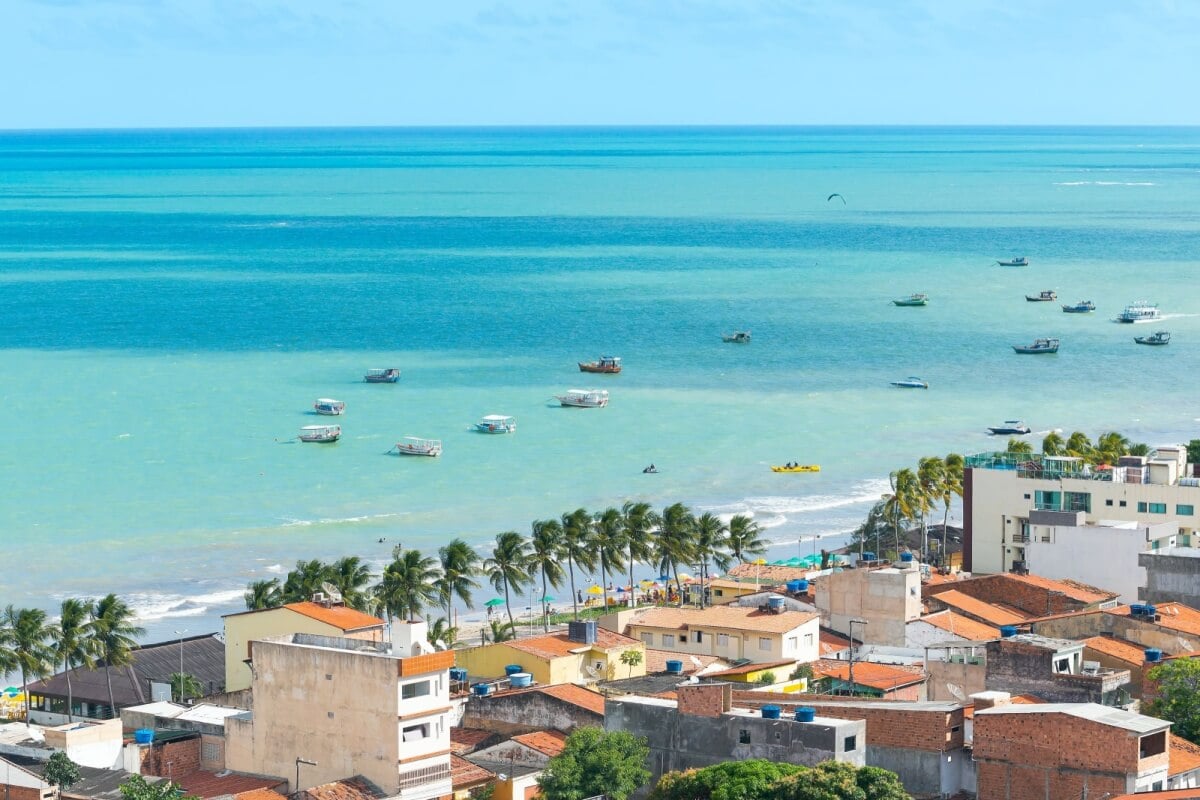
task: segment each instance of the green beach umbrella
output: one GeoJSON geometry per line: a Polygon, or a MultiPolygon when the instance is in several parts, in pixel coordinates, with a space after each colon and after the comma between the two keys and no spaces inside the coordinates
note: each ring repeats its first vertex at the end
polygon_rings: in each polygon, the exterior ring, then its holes
{"type": "Polygon", "coordinates": [[[548,595],[541,598],[540,602],[544,603],[555,602],[556,598],[548,595]]]}
{"type": "Polygon", "coordinates": [[[485,606],[490,607],[488,608],[499,606],[504,604],[504,600],[498,598],[494,598],[486,602],[485,606]]]}

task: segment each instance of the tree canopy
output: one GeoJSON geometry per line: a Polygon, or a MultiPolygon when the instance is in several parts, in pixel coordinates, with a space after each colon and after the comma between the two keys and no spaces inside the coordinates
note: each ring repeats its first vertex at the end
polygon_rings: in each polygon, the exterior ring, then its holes
{"type": "Polygon", "coordinates": [[[77,765],[62,751],[56,751],[50,755],[45,767],[44,778],[46,782],[62,789],[68,789],[80,780],[81,775],[77,765]]]}
{"type": "Polygon", "coordinates": [[[874,767],[857,767],[841,762],[827,761],[812,768],[758,759],[728,762],[704,768],[664,774],[650,795],[648,800],[910,800],[896,773],[874,767]]]}
{"type": "Polygon", "coordinates": [[[1173,722],[1172,733],[1195,743],[1200,743],[1200,659],[1181,658],[1168,661],[1150,670],[1148,677],[1157,683],[1157,696],[1147,706],[1145,712],[1149,715],[1173,722]]]}
{"type": "Polygon", "coordinates": [[[168,780],[150,783],[142,775],[133,774],[119,787],[123,800],[200,800],[193,795],[184,795],[179,785],[168,780]]]}
{"type": "Polygon", "coordinates": [[[547,800],[581,800],[599,795],[606,795],[611,800],[625,800],[652,777],[645,765],[649,752],[645,739],[623,731],[608,732],[596,727],[577,728],[568,738],[561,753],[550,760],[538,781],[542,796],[547,800]]]}

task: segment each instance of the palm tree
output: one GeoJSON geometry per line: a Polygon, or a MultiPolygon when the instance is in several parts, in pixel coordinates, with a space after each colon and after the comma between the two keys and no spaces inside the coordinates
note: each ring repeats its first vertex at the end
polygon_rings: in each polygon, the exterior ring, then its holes
{"type": "Polygon", "coordinates": [[[928,526],[926,514],[932,510],[935,502],[944,496],[943,485],[945,478],[945,465],[943,459],[939,457],[926,457],[920,459],[918,463],[917,476],[919,488],[922,534],[922,554],[926,555],[928,551],[928,526]]]}
{"type": "Polygon", "coordinates": [[[1131,443],[1129,439],[1118,432],[1106,432],[1099,436],[1096,445],[1094,459],[1095,463],[1115,464],[1123,456],[1128,454],[1131,443]]]}
{"type": "Polygon", "coordinates": [[[1152,453],[1152,447],[1145,443],[1136,443],[1129,446],[1128,451],[1128,455],[1137,456],[1148,456],[1152,453]]]}
{"type": "Polygon", "coordinates": [[[892,490],[890,494],[884,495],[884,510],[893,524],[895,553],[899,557],[900,547],[899,528],[901,521],[912,520],[917,503],[916,499],[919,488],[917,478],[911,469],[906,468],[890,473],[889,480],[892,490]]]}
{"type": "Polygon", "coordinates": [[[117,714],[111,679],[111,668],[126,666],[132,662],[133,652],[138,646],[134,637],[144,634],[144,629],[134,624],[135,615],[127,604],[115,595],[110,593],[96,603],[91,610],[91,620],[89,624],[89,632],[95,643],[95,654],[104,664],[110,704],[110,711],[114,718],[117,714]]]}
{"type": "Polygon", "coordinates": [[[373,589],[389,618],[397,618],[407,621],[414,621],[425,606],[438,600],[438,591],[434,583],[440,575],[434,558],[424,556],[417,550],[405,550],[399,548],[395,560],[385,568],[379,583],[373,589]]]}
{"type": "Polygon", "coordinates": [[[1065,454],[1066,446],[1066,442],[1057,431],[1052,431],[1043,439],[1041,447],[1042,454],[1048,456],[1060,456],[1065,454]]]}
{"type": "Polygon", "coordinates": [[[1087,435],[1079,431],[1074,431],[1068,438],[1065,446],[1067,455],[1089,459],[1091,458],[1094,450],[1093,446],[1087,435]]]}
{"type": "Polygon", "coordinates": [[[474,609],[472,591],[481,587],[474,577],[479,572],[480,557],[473,547],[460,538],[455,538],[438,550],[441,574],[435,584],[442,603],[446,610],[446,619],[452,624],[454,620],[452,605],[455,597],[462,601],[468,609],[474,609]]]}
{"type": "Polygon", "coordinates": [[[449,625],[446,618],[439,618],[430,625],[428,632],[428,641],[440,650],[447,650],[453,648],[456,643],[457,637],[458,629],[449,625]]]}
{"type": "Polygon", "coordinates": [[[761,537],[762,530],[758,523],[750,517],[745,515],[735,515],[729,520],[728,531],[728,542],[731,555],[740,563],[746,563],[747,556],[760,555],[766,552],[768,545],[761,537]]]}
{"type": "Polygon", "coordinates": [[[949,511],[954,496],[962,497],[964,491],[963,487],[965,460],[961,454],[951,453],[943,458],[943,482],[942,486],[943,494],[941,499],[944,505],[944,516],[942,534],[942,552],[944,555],[946,541],[949,511]]]}
{"type": "Polygon", "coordinates": [[[635,563],[649,563],[653,554],[653,531],[660,522],[649,503],[628,501],[622,507],[626,553],[628,562],[631,597],[631,607],[636,605],[636,585],[634,575],[635,563]]]}
{"type": "Polygon", "coordinates": [[[323,591],[323,583],[331,581],[334,577],[331,566],[316,559],[308,561],[301,560],[296,563],[296,568],[287,574],[282,590],[282,599],[284,603],[311,601],[316,593],[323,591]]]}
{"type": "Polygon", "coordinates": [[[339,559],[329,566],[328,571],[329,577],[328,582],[337,588],[346,606],[363,611],[370,595],[367,591],[373,577],[369,566],[363,563],[359,556],[347,556],[339,559]]]}
{"type": "Polygon", "coordinates": [[[562,535],[562,554],[567,557],[574,617],[578,621],[578,593],[576,588],[574,572],[575,565],[587,570],[595,569],[596,555],[588,544],[591,527],[591,517],[585,509],[580,508],[561,517],[562,535]]]}
{"type": "Polygon", "coordinates": [[[481,630],[481,637],[484,643],[491,642],[502,642],[512,640],[516,638],[515,627],[513,623],[500,620],[490,620],[488,629],[481,630]]]}
{"type": "Polygon", "coordinates": [[[593,551],[597,556],[601,571],[601,582],[604,608],[608,609],[608,599],[607,588],[609,571],[623,570],[624,566],[623,557],[625,549],[625,526],[621,511],[614,507],[611,507],[595,515],[590,542],[593,551]]]}
{"type": "Polygon", "coordinates": [[[708,566],[710,559],[721,572],[729,568],[731,561],[728,544],[728,527],[719,517],[709,512],[705,512],[695,520],[695,555],[700,565],[700,607],[705,608],[705,586],[708,579],[708,566]]]}
{"type": "Polygon", "coordinates": [[[680,605],[683,597],[678,567],[681,563],[686,564],[691,563],[696,553],[695,542],[695,518],[688,508],[681,503],[676,503],[665,508],[661,515],[660,527],[656,538],[655,557],[661,571],[665,574],[674,574],[680,605]]]}
{"type": "Polygon", "coordinates": [[[276,578],[250,582],[244,595],[244,599],[247,610],[260,610],[278,607],[284,603],[280,581],[276,578]]]}
{"type": "Polygon", "coordinates": [[[529,555],[527,541],[516,531],[507,531],[497,535],[492,556],[484,561],[483,570],[497,591],[503,590],[506,609],[510,623],[515,629],[515,623],[512,615],[509,596],[510,588],[520,593],[531,578],[528,571],[529,555]]]}
{"type": "Polygon", "coordinates": [[[94,665],[92,641],[89,634],[88,623],[89,612],[93,601],[68,598],[61,602],[59,622],[49,629],[49,636],[55,663],[63,665],[68,697],[67,710],[68,722],[73,721],[73,690],[71,680],[71,672],[74,667],[79,666],[90,668],[94,665]]]}
{"type": "MultiPolygon", "coordinates": [[[[55,651],[47,642],[50,632],[47,626],[45,612],[40,609],[17,609],[8,604],[4,612],[2,629],[9,643],[8,647],[10,654],[6,660],[10,660],[21,675],[21,686],[26,688],[30,677],[42,679],[50,674],[55,651]]],[[[26,689],[25,696],[26,723],[29,724],[30,694],[26,689]]]]}
{"type": "MultiPolygon", "coordinates": [[[[533,521],[531,526],[529,570],[542,575],[542,598],[547,597],[550,586],[556,588],[560,586],[565,575],[559,562],[562,554],[562,527],[556,519],[533,521]]],[[[548,614],[544,618],[545,631],[549,626],[548,614]]],[[[543,609],[547,601],[543,600],[543,609]]]]}
{"type": "Polygon", "coordinates": [[[1013,437],[1008,440],[1006,452],[1014,454],[1032,454],[1033,450],[1032,445],[1026,441],[1013,437]]]}
{"type": "Polygon", "coordinates": [[[190,698],[198,698],[202,696],[204,691],[202,684],[195,676],[188,673],[176,672],[171,674],[170,681],[173,697],[177,698],[177,702],[183,703],[190,698]]]}

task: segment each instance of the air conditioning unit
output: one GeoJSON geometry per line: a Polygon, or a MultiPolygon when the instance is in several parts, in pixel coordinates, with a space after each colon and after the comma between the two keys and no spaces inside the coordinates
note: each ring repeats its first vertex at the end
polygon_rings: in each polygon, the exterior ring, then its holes
{"type": "Polygon", "coordinates": [[[1101,666],[1099,662],[1095,661],[1082,661],[1082,673],[1086,675],[1095,675],[1099,674],[1100,668],[1101,666]]]}

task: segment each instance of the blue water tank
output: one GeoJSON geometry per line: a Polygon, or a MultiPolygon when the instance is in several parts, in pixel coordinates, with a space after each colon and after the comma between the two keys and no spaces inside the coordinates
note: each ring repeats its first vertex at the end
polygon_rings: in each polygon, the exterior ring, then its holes
{"type": "Polygon", "coordinates": [[[786,586],[788,592],[794,594],[803,592],[801,586],[805,581],[797,579],[787,581],[786,586]]]}
{"type": "Polygon", "coordinates": [[[459,682],[466,681],[468,677],[468,673],[466,669],[457,667],[449,669],[450,680],[459,682]]]}
{"type": "Polygon", "coordinates": [[[1147,604],[1143,606],[1144,610],[1144,615],[1149,618],[1153,618],[1157,613],[1157,607],[1151,604],[1147,604]]]}
{"type": "Polygon", "coordinates": [[[801,593],[806,593],[808,589],[809,585],[809,580],[802,579],[798,581],[799,585],[798,592],[801,593]]]}
{"type": "Polygon", "coordinates": [[[667,674],[682,674],[683,670],[683,663],[679,660],[667,660],[665,664],[667,674]]]}
{"type": "Polygon", "coordinates": [[[476,684],[471,687],[474,694],[478,696],[484,696],[489,694],[491,687],[487,684],[476,684]]]}
{"type": "Polygon", "coordinates": [[[152,744],[154,737],[154,730],[149,728],[135,729],[134,737],[137,744],[152,744]]]}
{"type": "Polygon", "coordinates": [[[509,675],[509,678],[511,687],[516,688],[524,688],[532,685],[532,675],[524,672],[520,672],[509,675]]]}
{"type": "Polygon", "coordinates": [[[761,717],[768,719],[780,719],[781,710],[779,706],[775,705],[764,705],[761,709],[761,717]]]}
{"type": "Polygon", "coordinates": [[[812,707],[798,707],[795,712],[795,718],[797,722],[813,722],[815,718],[815,709],[812,707]]]}
{"type": "Polygon", "coordinates": [[[1001,637],[1008,638],[1016,635],[1018,631],[1017,627],[1013,625],[1004,625],[1000,627],[1001,637]]]}
{"type": "Polygon", "coordinates": [[[518,673],[524,672],[522,665],[510,664],[505,667],[505,672],[506,676],[511,676],[518,673]]]}
{"type": "Polygon", "coordinates": [[[778,611],[783,609],[785,605],[785,601],[783,597],[772,596],[768,598],[768,608],[774,611],[778,611]]]}
{"type": "Polygon", "coordinates": [[[913,554],[910,552],[905,552],[900,554],[900,561],[904,563],[908,563],[913,561],[913,554]]]}
{"type": "Polygon", "coordinates": [[[1157,663],[1161,661],[1164,653],[1159,649],[1155,648],[1149,648],[1144,650],[1144,658],[1146,663],[1157,663]]]}
{"type": "Polygon", "coordinates": [[[1143,616],[1145,612],[1145,606],[1142,604],[1135,604],[1130,604],[1130,615],[1136,617],[1143,616]]]}
{"type": "Polygon", "coordinates": [[[876,552],[870,551],[864,551],[861,555],[862,560],[869,561],[873,561],[877,560],[876,552]]]}

